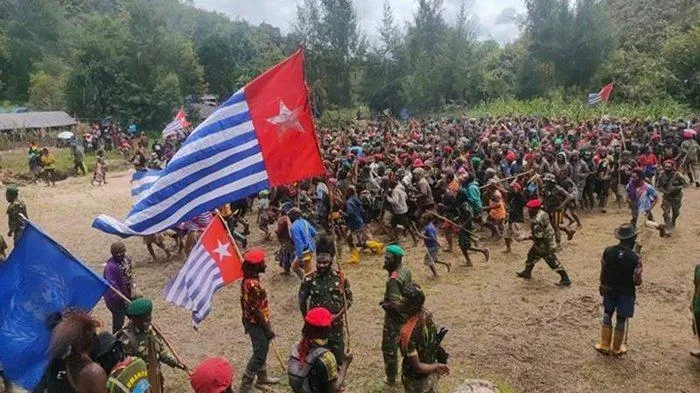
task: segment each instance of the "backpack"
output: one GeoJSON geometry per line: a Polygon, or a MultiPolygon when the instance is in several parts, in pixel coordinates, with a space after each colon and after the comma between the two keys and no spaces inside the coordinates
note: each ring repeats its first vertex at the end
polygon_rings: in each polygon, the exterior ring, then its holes
{"type": "Polygon", "coordinates": [[[288,362],[288,378],[290,386],[295,393],[311,393],[311,389],[309,384],[308,377],[313,362],[329,350],[323,347],[314,347],[306,356],[303,363],[300,358],[298,344],[292,349],[288,362]]]}

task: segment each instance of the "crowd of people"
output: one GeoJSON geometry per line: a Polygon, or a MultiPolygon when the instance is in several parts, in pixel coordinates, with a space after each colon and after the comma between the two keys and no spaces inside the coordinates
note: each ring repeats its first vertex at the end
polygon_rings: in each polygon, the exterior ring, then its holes
{"type": "MultiPolygon", "coordinates": [[[[289,384],[294,392],[342,392],[353,355],[345,350],[347,313],[355,297],[345,272],[332,266],[341,263],[344,243],[348,248],[348,264],[360,263],[364,251],[383,255],[388,281],[380,305],[385,314],[381,346],[387,385],[397,385],[400,381],[406,392],[437,392],[440,377],[449,374],[448,354],[441,344],[448,330],[440,327],[424,305],[425,296],[403,259],[422,242],[425,249],[424,264],[433,276],[453,270],[458,259],[470,268],[475,251],[488,262],[492,248],[503,242],[504,252],[510,252],[513,242],[532,241],[523,268],[514,279],[531,279],[536,262],[542,259],[560,277],[556,285],[566,287],[575,282],[575,273],[566,270],[556,254],[584,223],[581,214],[605,214],[610,205],[628,209],[631,218],[613,232],[619,243],[604,250],[601,259],[600,292],[604,311],[601,322],[601,338],[594,348],[604,354],[620,356],[626,352],[626,321],[634,315],[635,288],[642,284],[643,263],[637,237],[642,226],[653,228],[662,237],[673,237],[681,211],[684,188],[700,186],[699,120],[655,120],[603,118],[596,122],[524,116],[413,120],[402,124],[387,116],[379,121],[358,121],[349,127],[319,130],[319,144],[327,174],[299,184],[278,187],[220,207],[218,211],[245,252],[241,288],[242,321],[253,352],[240,378],[239,393],[258,392],[259,387],[280,382],[267,372],[267,354],[275,334],[267,293],[260,276],[266,272],[268,257],[261,248],[247,246],[252,216],[266,243],[275,234],[279,247],[274,257],[284,275],[296,274],[300,279],[298,302],[303,321],[302,338],[291,350],[287,365],[289,384]],[[661,200],[661,221],[654,218],[654,209],[661,200]]],[[[74,392],[114,390],[124,369],[160,375],[149,356],[172,367],[187,369],[167,347],[151,323],[152,303],[139,295],[124,244],[114,243],[103,274],[113,288],[104,297],[112,316],[112,333],[97,334],[94,319],[78,313],[65,313],[54,331],[53,358],[74,392]],[[109,363],[99,360],[110,353],[109,363]],[[68,338],[59,333],[71,330],[68,338]]],[[[223,359],[209,359],[192,374],[192,385],[196,392],[229,392],[235,384],[231,365],[223,359]]],[[[184,136],[148,144],[147,138],[131,159],[138,171],[164,167],[184,136]]],[[[196,237],[213,217],[209,212],[175,228],[196,237]]],[[[700,322],[700,263],[694,271],[695,292],[691,306],[696,327],[700,322]]],[[[162,386],[162,379],[150,377],[150,387],[162,386]]]]}

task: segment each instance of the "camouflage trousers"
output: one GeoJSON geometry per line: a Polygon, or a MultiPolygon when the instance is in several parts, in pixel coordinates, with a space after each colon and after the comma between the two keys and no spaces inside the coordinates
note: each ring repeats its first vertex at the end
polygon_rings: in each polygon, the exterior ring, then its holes
{"type": "Polygon", "coordinates": [[[680,210],[682,203],[682,199],[670,199],[664,198],[661,205],[663,213],[663,218],[665,226],[669,229],[673,229],[676,225],[676,221],[680,214],[680,210]]]}
{"type": "Polygon", "coordinates": [[[335,356],[337,365],[339,366],[343,363],[345,350],[344,335],[343,325],[342,323],[337,327],[333,327],[329,334],[328,338],[327,347],[333,354],[335,356]]]}
{"type": "Polygon", "coordinates": [[[402,325],[398,322],[391,319],[387,316],[385,316],[382,335],[382,351],[386,376],[389,381],[394,381],[398,374],[398,342],[402,325]]]}
{"type": "Polygon", "coordinates": [[[556,272],[559,272],[564,270],[563,266],[559,262],[554,251],[549,249],[549,247],[542,247],[532,246],[528,252],[526,262],[525,261],[526,268],[532,269],[537,262],[541,259],[544,259],[547,264],[550,268],[556,272]]]}

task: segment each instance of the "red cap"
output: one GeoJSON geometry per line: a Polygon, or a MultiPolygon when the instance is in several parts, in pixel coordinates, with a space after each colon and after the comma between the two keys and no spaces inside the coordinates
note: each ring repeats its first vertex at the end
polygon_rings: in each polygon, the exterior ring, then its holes
{"type": "Polygon", "coordinates": [[[260,264],[264,261],[265,257],[265,251],[261,248],[253,248],[244,254],[244,262],[254,265],[260,264]]]}
{"type": "Polygon", "coordinates": [[[196,393],[223,393],[232,383],[234,375],[234,369],[228,361],[222,358],[217,357],[215,358],[207,358],[198,366],[194,370],[190,378],[190,382],[193,389],[196,393]]]}
{"type": "Polygon", "coordinates": [[[412,166],[414,167],[412,168],[421,168],[423,167],[423,163],[421,159],[420,158],[416,158],[413,162],[412,166]]]}
{"type": "Polygon", "coordinates": [[[333,319],[333,317],[330,311],[323,307],[315,307],[308,311],[305,317],[305,322],[311,326],[315,327],[326,328],[331,326],[333,319]]]}
{"type": "Polygon", "coordinates": [[[518,182],[517,181],[512,183],[511,182],[510,186],[513,190],[517,191],[521,191],[522,189],[522,185],[518,182]]]}
{"type": "Polygon", "coordinates": [[[541,200],[539,199],[533,199],[528,202],[527,201],[526,207],[529,208],[540,208],[542,204],[541,200]]]}

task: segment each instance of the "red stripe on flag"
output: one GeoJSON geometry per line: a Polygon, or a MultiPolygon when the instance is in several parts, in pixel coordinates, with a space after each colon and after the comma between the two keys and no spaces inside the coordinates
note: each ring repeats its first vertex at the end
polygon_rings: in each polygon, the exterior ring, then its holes
{"type": "Polygon", "coordinates": [[[325,174],[317,141],[314,123],[308,98],[308,93],[304,78],[304,58],[300,50],[291,56],[256,78],[243,89],[261,150],[271,186],[290,184],[310,177],[325,174]]]}
{"type": "Polygon", "coordinates": [[[200,238],[201,243],[212,259],[217,265],[220,271],[224,284],[228,284],[243,276],[242,263],[236,243],[232,240],[219,216],[215,215],[212,221],[200,238]]]}
{"type": "Polygon", "coordinates": [[[607,102],[612,91],[614,82],[610,82],[612,83],[607,84],[603,87],[599,93],[602,99],[607,102]]]}

